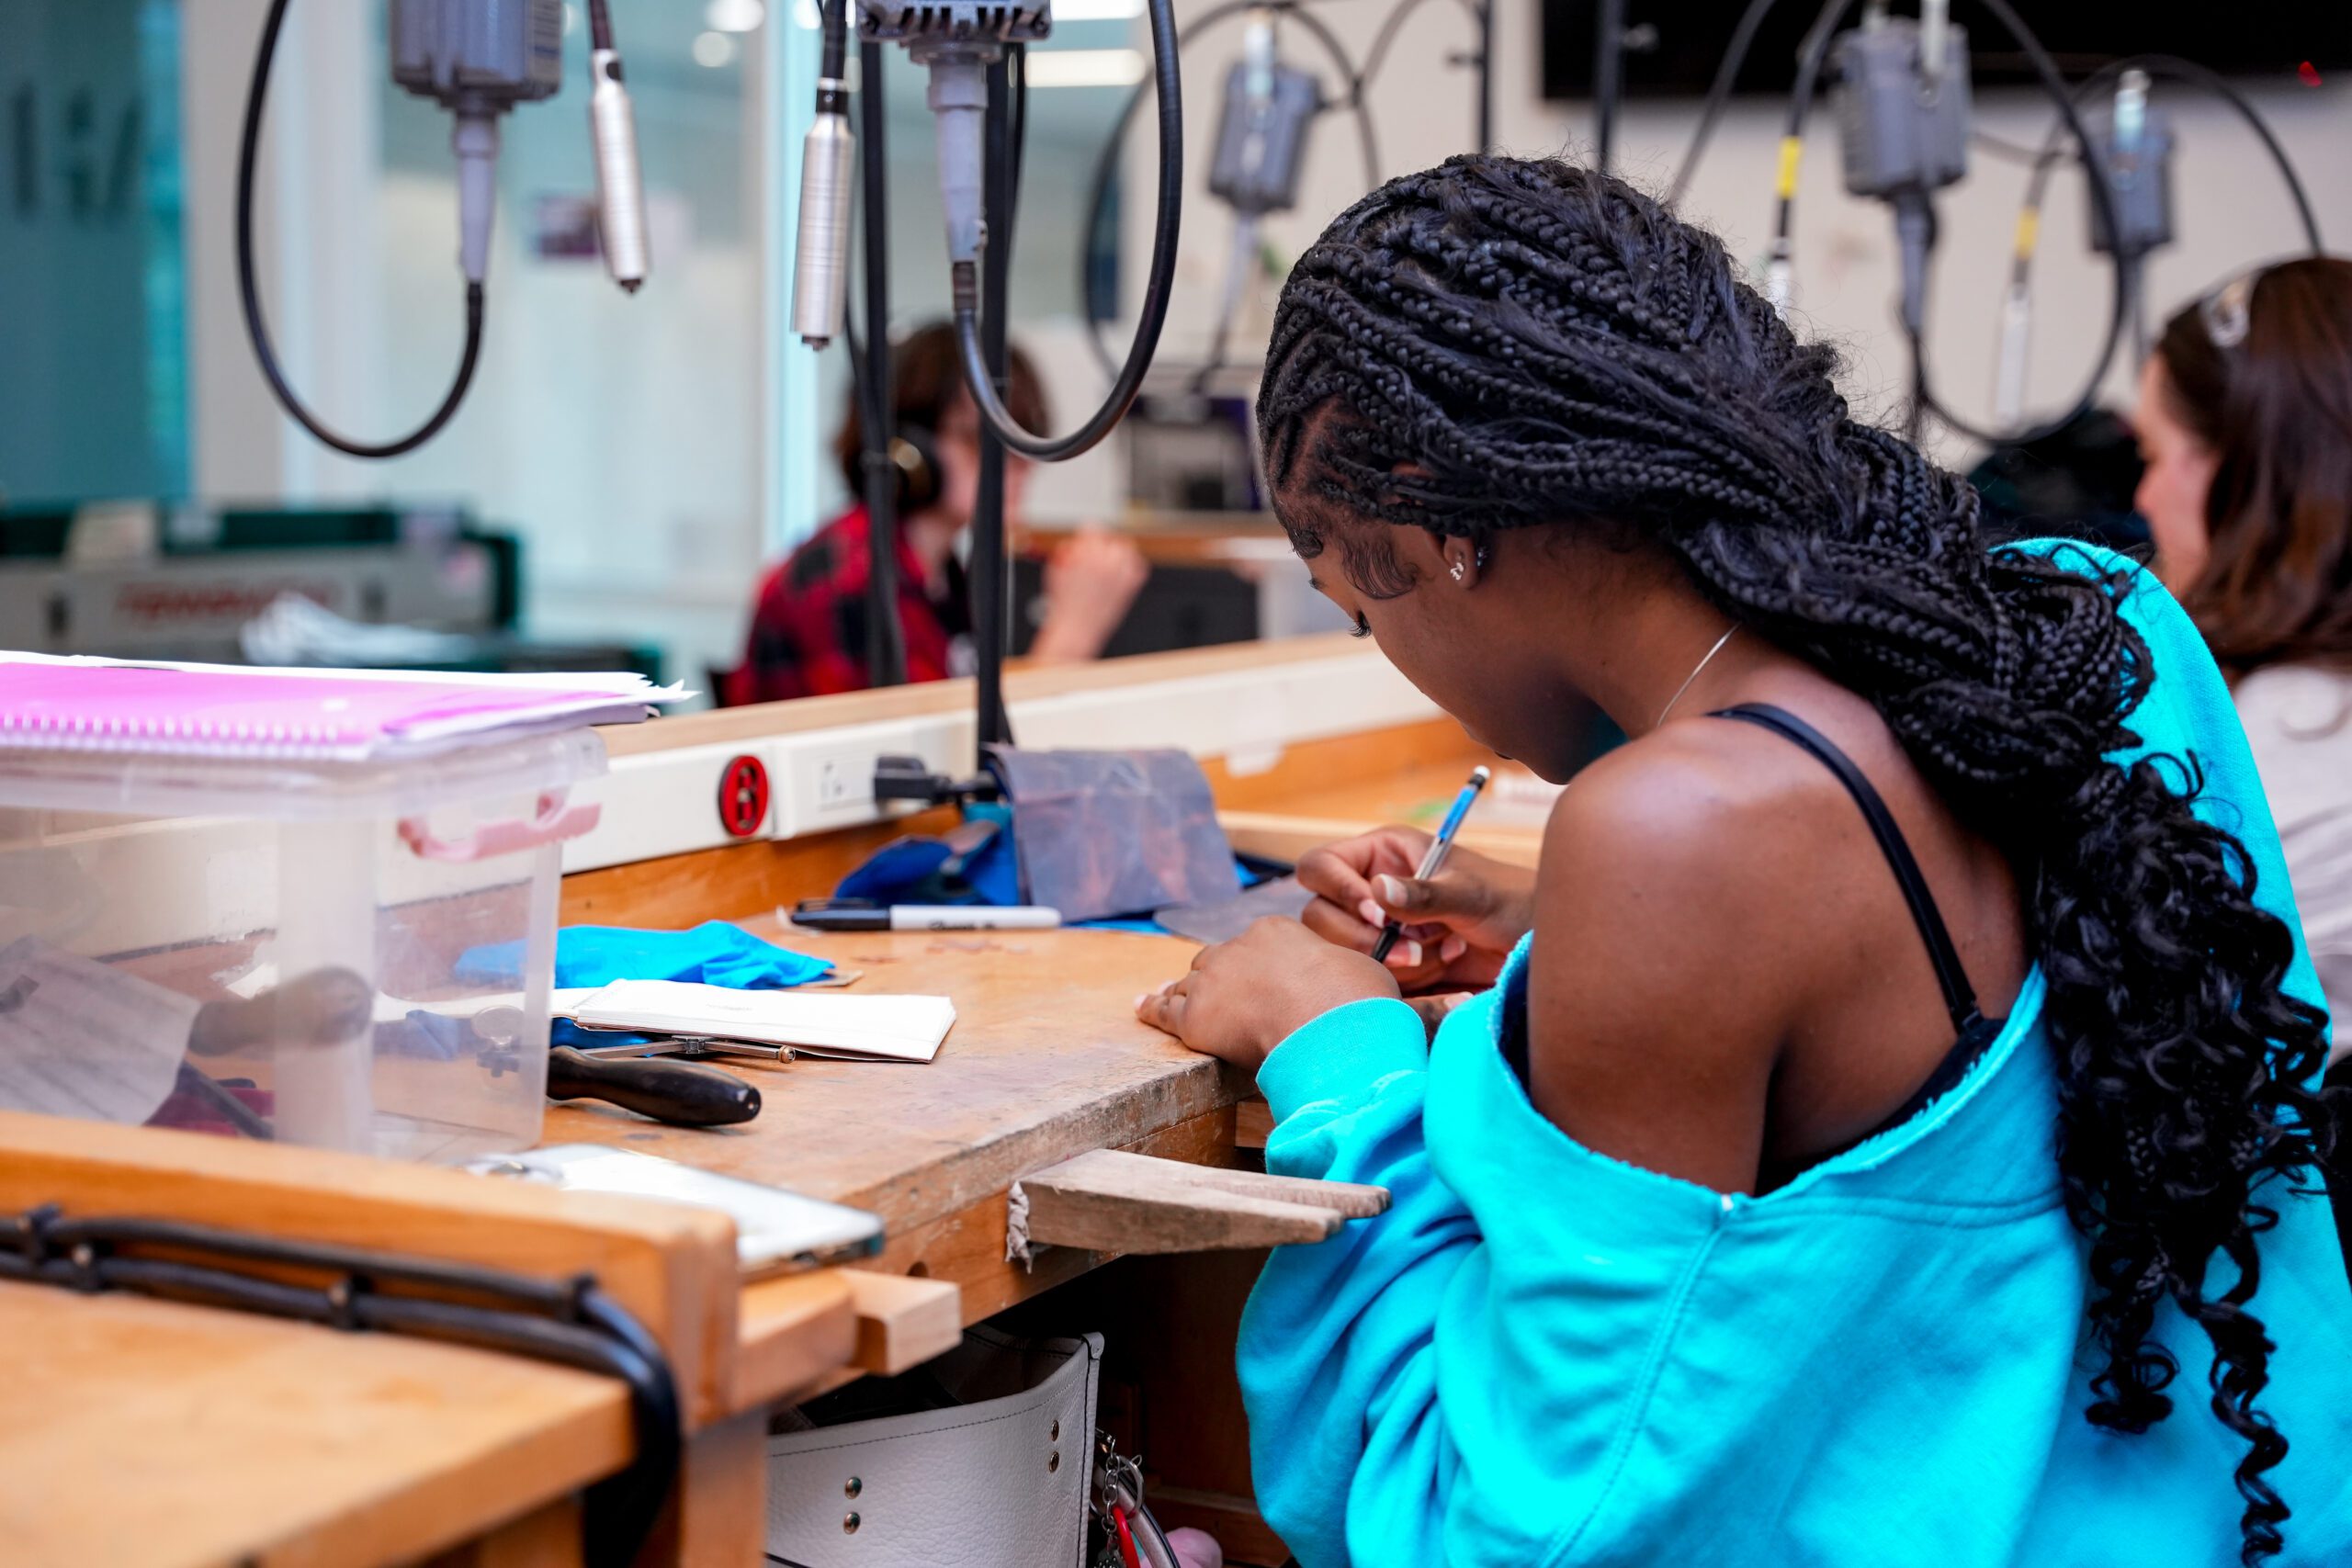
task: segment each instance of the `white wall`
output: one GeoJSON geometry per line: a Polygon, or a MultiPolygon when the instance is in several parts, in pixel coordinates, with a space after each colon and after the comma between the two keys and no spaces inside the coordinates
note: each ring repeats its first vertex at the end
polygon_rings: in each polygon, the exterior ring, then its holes
{"type": "MultiPolygon", "coordinates": [[[[1894,412],[1907,384],[1907,359],[1893,314],[1897,264],[1887,210],[1844,196],[1833,123],[1825,102],[1811,123],[1799,198],[1797,310],[1808,329],[1841,344],[1849,357],[1849,391],[1860,408],[1894,412]]],[[[2175,166],[2177,243],[2152,259],[2149,280],[2156,318],[2245,265],[2301,248],[2291,208],[2258,142],[2225,107],[2163,83],[2156,100],[2173,117],[2181,151],[2175,166]]],[[[1930,321],[1931,363],[1939,396],[1989,423],[1996,323],[2025,169],[1976,153],[1967,180],[1939,197],[1942,236],[1930,321]]],[[[1386,175],[1428,166],[1468,148],[1474,133],[1472,73],[1442,63],[1473,41],[1459,6],[1422,4],[1405,25],[1371,97],[1386,175]]],[[[2079,175],[2055,179],[2043,223],[2030,396],[2046,412],[2058,411],[2087,371],[2107,318],[2109,273],[2087,251],[2079,175]]],[[[1228,23],[1186,52],[1188,204],[1182,267],[1163,354],[1195,358],[1204,344],[1222,277],[1230,220],[1201,192],[1224,73],[1238,48],[1240,26],[1228,23]]],[[[1769,234],[1781,102],[1750,99],[1734,104],[1683,204],[1686,215],[1716,227],[1739,256],[1759,259],[1769,234]]],[[[2332,246],[2352,247],[2352,87],[2250,86],[2249,93],[2296,161],[2332,246]]],[[[1497,7],[1497,150],[1525,155],[1589,153],[1590,106],[1542,100],[1538,6],[1518,0],[1497,7]]],[[[1334,114],[1317,126],[1299,209],[1269,221],[1267,236],[1287,265],[1365,185],[1352,127],[1334,114]]],[[[1618,171],[1659,192],[1669,183],[1696,119],[1696,102],[1635,103],[1619,124],[1618,171]]],[[[2006,91],[1979,96],[1978,129],[2038,145],[2052,116],[2040,94],[2006,91]]],[[[1359,60],[1390,7],[1367,0],[1316,9],[1359,60]]],[[[1148,207],[1132,198],[1127,209],[1125,274],[1139,283],[1148,243],[1148,207]]],[[[1152,155],[1148,125],[1139,127],[1125,166],[1131,193],[1149,190],[1152,155]]],[[[1277,283],[1269,281],[1234,341],[1261,349],[1277,283]]],[[[1283,55],[1325,70],[1310,42],[1294,31],[1284,35],[1283,55]]],[[[2132,369],[2122,355],[2109,393],[2128,400],[2132,369]]],[[[1208,8],[1209,0],[1176,0],[1179,22],[1208,8]]],[[[1944,443],[1947,460],[1965,459],[1965,443],[1944,443]]]]}

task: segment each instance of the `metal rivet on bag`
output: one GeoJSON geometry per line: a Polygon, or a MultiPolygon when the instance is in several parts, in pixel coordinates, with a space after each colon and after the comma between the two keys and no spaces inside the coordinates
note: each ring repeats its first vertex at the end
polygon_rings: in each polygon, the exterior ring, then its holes
{"type": "Polygon", "coordinates": [[[1053,1452],[1049,1460],[1049,1472],[1055,1472],[1058,1471],[1060,1457],[1057,1450],[1053,1452]]]}
{"type": "Polygon", "coordinates": [[[853,1511],[844,1516],[842,1527],[845,1534],[855,1534],[859,1529],[862,1521],[858,1513],[853,1511]]]}
{"type": "Polygon", "coordinates": [[[853,1476],[845,1482],[844,1492],[845,1497],[854,1499],[862,1494],[862,1479],[853,1476]]]}
{"type": "Polygon", "coordinates": [[[1056,1419],[1051,1426],[1049,1436],[1052,1440],[1057,1441],[1061,1432],[1061,1424],[1056,1419]]]}

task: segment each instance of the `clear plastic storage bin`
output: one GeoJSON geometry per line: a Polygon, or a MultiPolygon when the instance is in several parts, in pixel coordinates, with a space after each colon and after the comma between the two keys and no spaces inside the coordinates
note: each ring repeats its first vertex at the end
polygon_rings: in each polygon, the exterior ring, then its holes
{"type": "Polygon", "coordinates": [[[605,770],[602,739],[582,728],[390,764],[176,759],[145,754],[0,752],[0,1108],[179,1127],[450,1163],[534,1145],[541,1129],[561,841],[593,827],[597,808],[569,800],[573,784],[605,770]]]}

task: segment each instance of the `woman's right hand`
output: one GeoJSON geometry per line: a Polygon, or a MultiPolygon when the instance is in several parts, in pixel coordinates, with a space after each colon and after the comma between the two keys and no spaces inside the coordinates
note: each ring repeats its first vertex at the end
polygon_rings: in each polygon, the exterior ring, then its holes
{"type": "Polygon", "coordinates": [[[1100,528],[1082,528],[1051,553],[1044,569],[1046,616],[1030,648],[1029,659],[1037,663],[1080,662],[1096,659],[1118,629],[1150,573],[1149,563],[1129,538],[1100,528]]]}
{"type": "Polygon", "coordinates": [[[1370,953],[1386,919],[1396,918],[1402,925],[1402,936],[1385,963],[1404,990],[1484,988],[1494,984],[1510,950],[1532,927],[1536,874],[1457,847],[1437,875],[1424,883],[1414,875],[1431,837],[1417,829],[1391,826],[1313,851],[1297,862],[1297,880],[1316,897],[1301,917],[1310,930],[1337,945],[1370,953]]]}

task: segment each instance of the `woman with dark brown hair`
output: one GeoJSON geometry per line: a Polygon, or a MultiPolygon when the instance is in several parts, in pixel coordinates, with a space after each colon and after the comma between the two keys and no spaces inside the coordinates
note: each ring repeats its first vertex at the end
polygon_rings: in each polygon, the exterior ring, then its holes
{"type": "Polygon", "coordinates": [[[2135,423],[2146,468],[2136,499],[2155,540],[2157,574],[2190,612],[2226,672],[2283,841],[2311,952],[2336,1018],[2335,1054],[2352,1042],[2352,259],[2310,257],[2245,273],[2172,317],[2144,369],[2135,423]]]}

